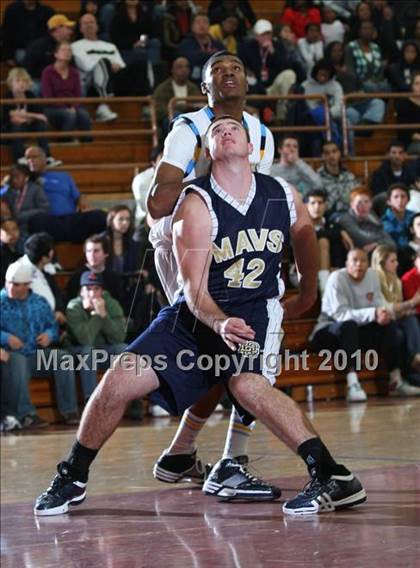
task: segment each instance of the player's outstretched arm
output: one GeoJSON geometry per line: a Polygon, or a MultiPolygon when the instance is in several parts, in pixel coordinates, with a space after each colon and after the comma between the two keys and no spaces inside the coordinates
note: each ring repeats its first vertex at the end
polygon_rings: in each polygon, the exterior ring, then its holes
{"type": "Polygon", "coordinates": [[[312,307],[316,300],[317,296],[317,275],[319,268],[319,251],[315,231],[312,223],[306,208],[302,201],[300,194],[292,187],[293,194],[297,218],[290,230],[290,235],[296,264],[301,277],[299,284],[299,291],[298,295],[286,300],[283,305],[285,312],[285,318],[291,319],[300,315],[312,307]]]}
{"type": "Polygon", "coordinates": [[[229,318],[218,306],[208,292],[208,282],[209,268],[212,260],[211,221],[208,209],[201,197],[194,193],[190,193],[184,200],[175,215],[173,223],[173,231],[174,251],[178,266],[183,282],[185,296],[189,309],[199,320],[221,336],[228,345],[234,350],[236,343],[242,343],[254,338],[254,331],[241,318],[229,318]]]}

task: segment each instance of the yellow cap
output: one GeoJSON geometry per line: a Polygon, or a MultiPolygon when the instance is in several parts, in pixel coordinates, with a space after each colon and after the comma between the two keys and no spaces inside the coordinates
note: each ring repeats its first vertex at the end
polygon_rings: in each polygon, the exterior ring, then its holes
{"type": "Polygon", "coordinates": [[[50,18],[47,23],[48,29],[52,30],[58,27],[63,26],[71,27],[75,26],[76,22],[74,21],[69,20],[64,14],[56,14],[50,18]]]}

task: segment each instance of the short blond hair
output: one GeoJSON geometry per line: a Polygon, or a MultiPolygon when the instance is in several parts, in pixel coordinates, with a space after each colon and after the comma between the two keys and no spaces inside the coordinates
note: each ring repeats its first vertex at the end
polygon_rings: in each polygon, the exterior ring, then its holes
{"type": "Polygon", "coordinates": [[[21,79],[25,80],[28,84],[29,89],[32,85],[32,79],[28,72],[23,68],[21,67],[15,67],[10,70],[7,77],[6,82],[7,86],[11,90],[13,81],[15,81],[19,79],[21,79]]]}

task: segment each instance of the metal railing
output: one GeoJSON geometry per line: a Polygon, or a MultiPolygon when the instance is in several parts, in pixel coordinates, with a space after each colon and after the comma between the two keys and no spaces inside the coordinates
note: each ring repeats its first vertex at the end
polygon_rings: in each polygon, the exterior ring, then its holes
{"type": "Polygon", "coordinates": [[[414,96],[414,93],[410,92],[402,93],[387,93],[383,92],[373,93],[358,93],[360,92],[344,95],[342,103],[342,117],[341,115],[343,138],[343,154],[347,157],[349,148],[348,141],[348,136],[349,130],[358,131],[370,131],[381,130],[385,131],[390,130],[413,130],[418,129],[420,132],[420,124],[418,123],[411,124],[397,123],[386,123],[362,125],[351,125],[347,119],[347,112],[348,101],[352,100],[381,99],[406,99],[414,96]]]}
{"type": "MultiPolygon", "coordinates": [[[[273,101],[308,100],[321,100],[324,107],[325,124],[318,126],[299,125],[277,126],[269,126],[270,130],[274,133],[281,132],[289,132],[293,129],[293,132],[325,132],[327,140],[331,139],[330,119],[328,109],[328,101],[326,95],[316,95],[288,94],[290,95],[250,95],[246,97],[246,102],[255,101],[265,101],[269,102],[273,101]]],[[[181,102],[198,102],[207,103],[207,98],[200,96],[189,96],[185,97],[173,97],[168,104],[168,119],[173,120],[175,113],[175,106],[181,102]]]]}
{"type": "Polygon", "coordinates": [[[53,130],[49,130],[41,132],[27,132],[23,131],[11,133],[10,132],[2,133],[0,137],[3,140],[9,140],[19,138],[31,139],[44,138],[92,138],[107,138],[145,136],[150,135],[154,147],[158,144],[158,135],[155,102],[151,96],[146,97],[88,97],[80,98],[68,97],[59,99],[55,98],[7,99],[0,99],[0,105],[5,106],[13,106],[19,104],[26,105],[31,105],[36,104],[45,106],[50,105],[53,107],[64,103],[81,105],[86,104],[99,104],[104,103],[111,104],[138,103],[141,105],[147,104],[150,108],[150,116],[151,128],[112,129],[100,130],[96,129],[88,130],[59,131],[53,130]]]}

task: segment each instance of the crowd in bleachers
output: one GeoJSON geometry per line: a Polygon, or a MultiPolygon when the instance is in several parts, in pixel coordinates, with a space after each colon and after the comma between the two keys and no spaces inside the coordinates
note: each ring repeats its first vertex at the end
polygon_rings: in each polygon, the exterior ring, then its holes
{"type": "MultiPolygon", "coordinates": [[[[105,346],[110,354],[122,349],[127,340],[144,328],[165,302],[150,254],[146,256],[148,224],[146,194],[163,150],[160,145],[152,149],[150,167],[133,178],[132,189],[136,208],[117,205],[107,212],[89,207],[72,177],[51,154],[49,140],[40,136],[36,146],[26,146],[24,132],[42,133],[54,129],[70,133],[60,143],[89,143],[93,138],[89,134],[74,138],[71,131],[91,131],[93,121],[106,122],[119,119],[111,97],[154,95],[161,145],[171,126],[166,109],[171,98],[200,94],[201,71],[207,59],[216,51],[227,50],[238,55],[245,65],[249,93],[263,95],[327,95],[331,140],[323,133],[287,134],[276,139],[278,158],[270,172],[292,183],[302,195],[318,236],[320,254],[319,289],[324,294],[331,272],[344,267],[349,249],[360,248],[370,255],[389,306],[411,300],[410,309],[393,311],[397,320],[420,311],[418,292],[420,273],[420,129],[396,129],[398,138],[390,141],[387,157],[366,184],[343,166],[343,146],[348,142],[349,154],[356,154],[358,134],[372,137],[372,130],[349,131],[347,141],[343,140],[343,95],[351,93],[381,93],[380,97],[352,99],[346,106],[345,117],[349,125],[379,125],[393,115],[398,124],[420,124],[420,9],[415,1],[286,1],[282,10],[269,19],[257,18],[250,0],[209,1],[207,11],[190,0],[81,0],[78,22],[69,14],[57,13],[45,3],[37,0],[17,0],[6,6],[2,26],[3,58],[8,70],[1,120],[2,132],[23,134],[9,141],[13,164],[0,189],[1,203],[0,247],[2,303],[5,313],[42,311],[46,327],[19,329],[13,317],[1,319],[2,391],[20,374],[20,385],[33,374],[35,349],[57,347],[62,357],[90,354],[92,347],[105,346]],[[54,253],[54,242],[83,242],[86,263],[70,276],[66,293],[58,289],[52,276],[60,267],[54,253]],[[109,102],[99,104],[92,118],[80,99],[87,95],[109,97],[109,102]],[[315,170],[300,156],[317,156],[322,164],[315,170]],[[410,97],[394,100],[386,97],[389,92],[411,93],[410,97]],[[29,102],[38,97],[58,100],[42,105],[29,102]],[[37,294],[45,300],[33,308],[31,298],[37,294]],[[391,270],[386,264],[392,254],[397,262],[391,270]],[[63,97],[74,97],[75,103],[61,103],[63,97]],[[27,98],[25,105],[13,100],[27,98]]],[[[317,99],[283,101],[251,101],[247,109],[270,126],[315,126],[326,124],[325,108],[317,99]]],[[[78,414],[72,371],[68,371],[66,391],[60,391],[63,376],[55,376],[58,408],[64,422],[75,423],[78,414]]],[[[27,396],[13,413],[24,427],[44,426],[27,396]]],[[[81,373],[83,396],[86,401],[96,383],[96,372],[81,373]]],[[[202,103],[178,103],[175,114],[201,107],[202,103]]],[[[417,372],[420,344],[410,345],[413,368],[417,372]]],[[[298,281],[295,267],[291,264],[289,286],[298,281]]],[[[404,331],[419,321],[414,318],[404,331]]],[[[1,416],[12,413],[4,407],[1,416]]],[[[412,380],[420,384],[418,373],[412,380]]]]}

